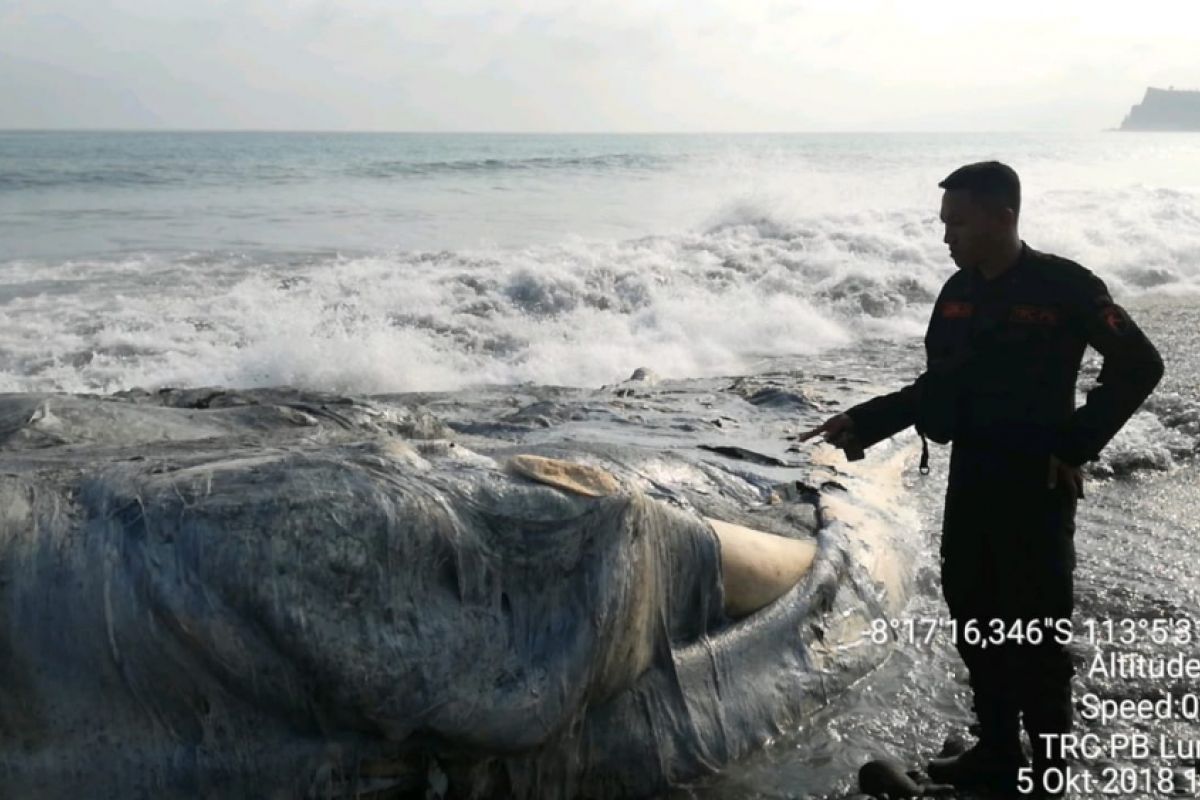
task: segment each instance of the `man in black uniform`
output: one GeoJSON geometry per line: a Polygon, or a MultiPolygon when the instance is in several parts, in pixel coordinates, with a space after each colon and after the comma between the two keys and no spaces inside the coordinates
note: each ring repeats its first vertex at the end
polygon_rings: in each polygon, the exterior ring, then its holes
{"type": "Polygon", "coordinates": [[[851,455],[914,424],[924,439],[953,443],[942,529],[941,560],[943,593],[958,633],[955,644],[969,671],[980,742],[959,757],[933,760],[927,768],[931,778],[942,782],[1015,788],[1018,768],[1027,764],[1020,740],[1019,719],[1031,739],[1034,783],[1056,785],[1046,771],[1066,765],[1050,734],[1069,733],[1072,717],[1070,657],[1046,621],[1069,619],[1073,611],[1074,515],[1083,488],[1080,465],[1094,459],[1154,388],[1164,372],[1160,354],[1093,273],[1073,261],[1032,250],[1018,236],[1020,189],[1016,172],[997,161],[962,166],[941,182],[944,240],[959,271],[948,279],[936,301],[925,338],[927,369],[913,384],[856,406],[799,436],[802,441],[818,434],[851,455]],[[1002,620],[1008,633],[1038,625],[1046,636],[1036,645],[1010,639],[1000,646],[972,646],[963,635],[971,620],[988,636],[995,620],[1002,620]],[[1076,380],[1083,353],[1089,343],[1104,357],[1103,368],[1083,407],[1074,408],[1076,380]]]}

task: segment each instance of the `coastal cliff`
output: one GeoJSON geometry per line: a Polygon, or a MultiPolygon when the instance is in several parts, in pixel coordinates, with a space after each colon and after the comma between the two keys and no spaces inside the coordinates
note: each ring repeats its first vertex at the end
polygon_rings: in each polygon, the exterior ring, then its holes
{"type": "Polygon", "coordinates": [[[1200,91],[1148,88],[1142,102],[1133,107],[1122,123],[1120,130],[1125,131],[1200,131],[1200,91]]]}

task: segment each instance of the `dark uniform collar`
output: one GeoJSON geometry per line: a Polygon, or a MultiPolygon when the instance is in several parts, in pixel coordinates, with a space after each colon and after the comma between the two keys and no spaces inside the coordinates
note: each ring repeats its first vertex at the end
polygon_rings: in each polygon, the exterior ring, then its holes
{"type": "Polygon", "coordinates": [[[968,272],[969,284],[972,291],[980,290],[993,291],[1013,282],[1020,273],[1024,272],[1033,259],[1035,251],[1022,240],[1021,249],[1015,262],[1007,269],[996,277],[989,279],[984,278],[977,268],[970,268],[968,272]]]}

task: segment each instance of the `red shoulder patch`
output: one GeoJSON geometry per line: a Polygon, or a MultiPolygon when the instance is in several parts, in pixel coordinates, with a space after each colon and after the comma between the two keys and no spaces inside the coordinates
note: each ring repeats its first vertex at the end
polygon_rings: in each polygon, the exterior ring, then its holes
{"type": "Polygon", "coordinates": [[[973,304],[969,302],[957,301],[947,301],[942,304],[941,311],[942,317],[952,319],[966,318],[971,316],[973,312],[973,304]]]}
{"type": "Polygon", "coordinates": [[[1121,335],[1125,334],[1129,329],[1130,320],[1128,316],[1121,307],[1115,304],[1111,304],[1104,307],[1100,310],[1100,315],[1107,327],[1116,334],[1121,335]]]}

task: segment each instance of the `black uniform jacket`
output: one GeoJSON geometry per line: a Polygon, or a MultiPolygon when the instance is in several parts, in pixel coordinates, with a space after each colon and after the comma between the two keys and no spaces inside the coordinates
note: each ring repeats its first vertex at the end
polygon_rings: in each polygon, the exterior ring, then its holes
{"type": "Polygon", "coordinates": [[[963,268],[947,280],[935,304],[925,338],[927,369],[915,382],[891,394],[877,397],[845,411],[854,422],[855,438],[865,448],[912,425],[934,441],[966,446],[972,450],[1054,454],[1072,466],[1093,460],[1151,392],[1163,374],[1163,362],[1155,347],[1121,307],[1113,302],[1102,279],[1075,262],[1032,249],[1024,244],[1016,264],[990,281],[973,268],[963,268]],[[1103,356],[1103,367],[1083,406],[1075,408],[1075,385],[1083,353],[1089,344],[1103,356]]]}

